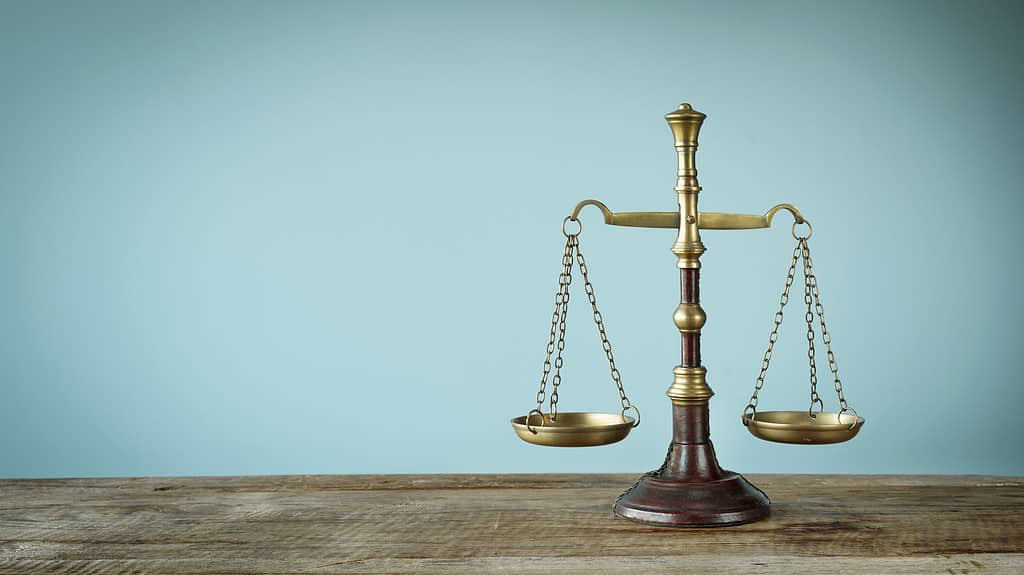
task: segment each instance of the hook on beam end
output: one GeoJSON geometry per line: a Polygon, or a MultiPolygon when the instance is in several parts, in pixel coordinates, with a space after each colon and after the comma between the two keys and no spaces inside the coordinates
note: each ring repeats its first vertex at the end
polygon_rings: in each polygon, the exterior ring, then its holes
{"type": "Polygon", "coordinates": [[[580,212],[585,206],[590,205],[598,207],[602,212],[605,224],[611,224],[613,214],[607,206],[598,200],[588,199],[580,202],[576,205],[569,217],[570,220],[577,221],[580,212]]]}

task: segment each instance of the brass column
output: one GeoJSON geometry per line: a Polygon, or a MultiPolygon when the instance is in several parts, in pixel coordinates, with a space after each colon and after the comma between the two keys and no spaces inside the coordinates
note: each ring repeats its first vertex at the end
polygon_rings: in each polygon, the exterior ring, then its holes
{"type": "Polygon", "coordinates": [[[614,508],[616,514],[631,520],[657,525],[681,527],[734,525],[763,519],[769,512],[768,497],[737,473],[721,469],[709,436],[709,401],[713,393],[706,381],[706,370],[701,363],[700,332],[706,321],[706,315],[699,302],[700,257],[706,251],[699,232],[698,195],[700,191],[695,160],[699,131],[706,116],[685,103],[665,116],[673,135],[678,158],[676,189],[679,206],[678,235],[671,249],[676,256],[681,278],[681,298],[672,318],[681,335],[681,363],[673,369],[673,382],[667,391],[673,410],[673,437],[664,462],[660,468],[645,475],[616,501],[614,508]]]}
{"type": "Polygon", "coordinates": [[[706,315],[699,302],[699,278],[700,258],[705,249],[699,234],[697,200],[701,188],[698,181],[695,160],[699,131],[706,116],[684,103],[678,109],[665,115],[674,136],[674,144],[678,158],[677,182],[674,189],[678,197],[680,220],[678,236],[672,247],[673,253],[677,256],[681,279],[681,294],[680,303],[673,315],[674,322],[680,332],[682,342],[681,365],[674,369],[674,382],[666,393],[675,405],[706,405],[713,393],[705,381],[706,370],[700,365],[700,331],[706,321],[706,315]]]}

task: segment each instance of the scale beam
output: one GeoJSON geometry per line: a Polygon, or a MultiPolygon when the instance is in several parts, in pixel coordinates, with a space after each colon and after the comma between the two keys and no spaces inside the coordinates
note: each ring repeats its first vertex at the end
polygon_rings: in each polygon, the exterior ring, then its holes
{"type": "MultiPolygon", "coordinates": [[[[767,211],[764,215],[699,212],[697,218],[698,229],[729,230],[769,228],[776,213],[782,210],[790,212],[798,225],[806,221],[799,209],[790,204],[779,204],[767,211]]],[[[605,224],[618,226],[633,227],[679,229],[680,217],[679,212],[612,212],[604,203],[597,200],[589,199],[577,204],[569,218],[576,222],[582,209],[590,204],[601,210],[605,224]]]]}

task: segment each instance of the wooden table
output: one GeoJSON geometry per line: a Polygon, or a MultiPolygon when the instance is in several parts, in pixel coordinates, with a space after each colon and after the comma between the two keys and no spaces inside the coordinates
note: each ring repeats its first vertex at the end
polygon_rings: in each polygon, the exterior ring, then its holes
{"type": "Polygon", "coordinates": [[[752,475],[748,477],[772,496],[772,515],[768,520],[739,527],[707,529],[656,529],[613,517],[612,500],[637,478],[629,475],[409,475],[405,476],[313,476],[23,480],[0,480],[0,573],[24,575],[39,573],[455,573],[509,572],[518,575],[561,573],[825,573],[1024,573],[1024,481],[1021,477],[949,476],[752,475]]]}

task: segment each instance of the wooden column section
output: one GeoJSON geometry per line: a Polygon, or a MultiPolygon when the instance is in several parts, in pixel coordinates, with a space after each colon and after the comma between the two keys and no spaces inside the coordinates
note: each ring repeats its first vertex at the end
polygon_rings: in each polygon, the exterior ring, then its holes
{"type": "MultiPolygon", "coordinates": [[[[700,347],[700,332],[681,332],[682,343],[681,366],[686,367],[697,367],[701,366],[700,347]]],[[[681,304],[699,304],[699,269],[681,269],[680,273],[681,277],[681,304]]]]}

